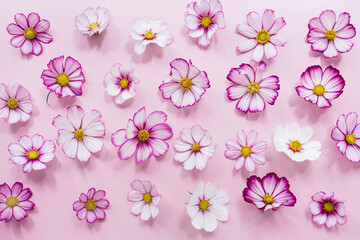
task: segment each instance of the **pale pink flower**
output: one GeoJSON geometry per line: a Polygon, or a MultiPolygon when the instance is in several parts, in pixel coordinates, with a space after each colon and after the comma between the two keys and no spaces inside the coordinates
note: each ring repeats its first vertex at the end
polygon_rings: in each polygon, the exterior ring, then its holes
{"type": "Polygon", "coordinates": [[[101,34],[108,26],[110,22],[110,13],[108,9],[103,7],[99,7],[95,9],[93,8],[88,8],[83,11],[83,13],[75,17],[75,25],[82,34],[91,36],[95,34],[101,34]]]}

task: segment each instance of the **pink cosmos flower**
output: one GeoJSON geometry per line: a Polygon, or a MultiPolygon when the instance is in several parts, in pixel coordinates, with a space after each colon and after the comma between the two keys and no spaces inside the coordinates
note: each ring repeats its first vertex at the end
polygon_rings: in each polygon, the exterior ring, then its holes
{"type": "Polygon", "coordinates": [[[8,222],[14,217],[16,221],[20,221],[24,219],[28,216],[27,211],[33,210],[35,205],[32,201],[28,201],[32,195],[32,193],[29,188],[23,189],[23,183],[17,182],[10,188],[7,183],[0,185],[0,221],[4,221],[8,222]]]}
{"type": "Polygon", "coordinates": [[[255,163],[261,165],[265,165],[265,157],[261,154],[266,151],[267,147],[267,143],[264,141],[257,141],[258,132],[252,129],[247,136],[244,130],[240,130],[237,134],[237,141],[229,140],[225,144],[227,148],[225,152],[225,157],[232,160],[236,160],[235,170],[239,170],[245,163],[245,167],[248,172],[255,172],[255,163]]]}
{"type": "Polygon", "coordinates": [[[166,140],[170,139],[173,135],[171,127],[165,123],[167,116],[164,112],[158,111],[152,112],[147,118],[146,115],[145,107],[143,107],[134,114],[133,119],[129,119],[127,129],[121,129],[112,134],[112,142],[114,146],[119,147],[118,155],[121,160],[127,160],[135,154],[137,163],[142,163],[148,160],[152,156],[159,157],[168,152],[169,146],[166,140]]]}
{"type": "Polygon", "coordinates": [[[290,186],[288,180],[284,177],[279,178],[274,172],[269,173],[264,177],[262,179],[254,175],[247,179],[247,187],[243,191],[243,196],[245,201],[253,204],[260,210],[264,212],[270,209],[275,211],[282,206],[294,206],[296,202],[296,199],[292,192],[290,192],[289,188],[290,186]]]}
{"type": "Polygon", "coordinates": [[[313,51],[321,52],[325,58],[332,58],[338,56],[339,53],[349,52],[354,45],[350,39],[351,39],[356,35],[356,31],[354,27],[350,22],[350,16],[348,13],[344,12],[340,14],[336,21],[336,13],[332,10],[326,10],[321,13],[319,17],[312,18],[308,23],[309,31],[307,36],[307,40],[311,45],[313,51]]]}
{"type": "Polygon", "coordinates": [[[351,112],[346,115],[346,118],[344,114],[343,114],[338,118],[336,126],[332,131],[331,136],[333,140],[337,141],[337,146],[340,152],[349,160],[353,162],[360,162],[360,123],[358,123],[358,116],[356,112],[351,112]]]}
{"type": "Polygon", "coordinates": [[[140,214],[140,218],[145,221],[148,221],[152,216],[153,220],[159,213],[159,203],[162,196],[158,193],[155,185],[148,181],[135,180],[131,183],[131,187],[135,190],[128,194],[128,200],[134,203],[130,211],[136,216],[140,214]]]}
{"type": "Polygon", "coordinates": [[[64,62],[64,56],[60,56],[51,60],[50,61],[47,66],[49,68],[42,72],[41,78],[43,79],[43,83],[49,90],[53,92],[61,98],[69,96],[72,97],[77,96],[82,94],[82,86],[85,81],[85,78],[82,69],[81,64],[76,60],[71,57],[67,57],[64,62]]]}
{"type": "Polygon", "coordinates": [[[46,169],[46,163],[52,161],[55,157],[54,150],[55,152],[55,145],[53,141],[49,140],[45,140],[44,137],[38,134],[33,135],[35,136],[30,137],[25,135],[19,138],[18,143],[13,143],[9,145],[8,150],[12,156],[10,159],[13,163],[19,165],[23,165],[23,172],[28,173],[34,170],[41,170],[46,169]]]}
{"type": "Polygon", "coordinates": [[[110,96],[114,96],[114,100],[116,104],[122,104],[127,100],[135,96],[134,85],[141,81],[134,75],[134,69],[130,67],[121,66],[123,65],[117,63],[112,66],[110,72],[106,73],[104,80],[105,87],[107,92],[110,96]]]}
{"type": "Polygon", "coordinates": [[[7,123],[11,124],[19,122],[23,122],[27,121],[30,117],[33,109],[31,98],[29,91],[17,83],[11,83],[7,84],[0,83],[0,118],[4,118],[7,123]]]}
{"type": "Polygon", "coordinates": [[[180,58],[178,58],[173,60],[170,64],[171,69],[170,72],[170,78],[163,81],[163,83],[159,87],[160,90],[164,99],[170,99],[173,104],[178,108],[182,108],[186,107],[191,106],[200,101],[201,97],[206,91],[207,88],[210,88],[210,84],[209,80],[205,71],[201,71],[192,64],[191,60],[187,61],[180,58]]]}
{"type": "Polygon", "coordinates": [[[53,120],[53,126],[59,129],[57,143],[59,145],[63,144],[62,148],[66,156],[72,159],[76,157],[81,161],[88,161],[90,158],[92,153],[97,153],[101,151],[103,147],[103,143],[97,138],[103,137],[105,134],[105,127],[104,123],[100,120],[102,116],[100,112],[94,109],[89,112],[84,116],[84,111],[80,106],[75,105],[67,107],[67,116],[57,115],[53,120]]]}
{"type": "Polygon", "coordinates": [[[197,38],[199,46],[207,46],[211,43],[212,37],[215,33],[217,29],[225,29],[225,24],[223,10],[221,3],[217,0],[202,0],[200,3],[192,2],[187,5],[187,14],[185,18],[185,22],[188,29],[188,35],[193,38],[197,38]]]}
{"type": "Polygon", "coordinates": [[[195,168],[201,171],[205,168],[208,160],[214,156],[215,150],[215,146],[212,146],[212,138],[209,132],[198,125],[194,125],[191,129],[187,128],[182,130],[180,134],[180,138],[175,141],[173,146],[176,152],[174,156],[175,160],[183,163],[184,169],[191,170],[195,168]]]}
{"type": "Polygon", "coordinates": [[[345,81],[336,68],[329,66],[323,71],[321,66],[315,65],[307,68],[305,72],[302,73],[301,78],[301,86],[297,86],[296,90],[299,96],[304,98],[305,100],[317,105],[320,108],[327,108],[332,106],[329,100],[335,99],[341,95],[343,91],[345,85],[345,81]]]}
{"type": "Polygon", "coordinates": [[[262,112],[265,108],[265,103],[273,105],[278,96],[278,92],[276,91],[280,89],[279,81],[279,77],[273,75],[265,78],[261,77],[266,66],[266,62],[261,62],[254,70],[251,65],[242,63],[238,68],[232,68],[226,78],[234,84],[227,88],[227,93],[228,99],[233,101],[238,100],[236,108],[246,114],[249,110],[251,113],[258,112],[262,112]]]}
{"type": "Polygon", "coordinates": [[[106,192],[103,190],[98,190],[97,192],[95,188],[92,188],[88,190],[87,194],[81,193],[80,198],[79,196],[79,201],[74,202],[73,207],[74,212],[75,210],[78,220],[82,220],[86,218],[87,223],[93,223],[98,220],[104,220],[106,216],[104,209],[107,209],[109,205],[109,201],[105,199],[106,192]]]}
{"type": "Polygon", "coordinates": [[[16,14],[14,17],[16,24],[12,23],[7,26],[7,30],[9,34],[14,35],[10,42],[12,46],[16,48],[20,48],[21,53],[24,55],[34,54],[36,56],[41,54],[43,50],[41,43],[48,44],[53,40],[52,36],[47,32],[50,27],[50,22],[44,19],[40,20],[40,16],[36,13],[32,12],[27,17],[21,13],[16,14]]]}
{"type": "Polygon", "coordinates": [[[278,35],[278,32],[286,25],[285,20],[281,17],[275,19],[275,15],[273,10],[266,9],[263,14],[262,19],[257,12],[250,12],[247,16],[247,25],[243,24],[239,24],[236,28],[237,32],[245,37],[250,38],[239,45],[237,49],[239,53],[244,53],[254,49],[252,56],[252,60],[258,62],[262,60],[264,55],[268,60],[273,58],[277,56],[277,51],[276,46],[280,46],[282,47],[287,43],[282,37],[278,35]]]}
{"type": "Polygon", "coordinates": [[[92,36],[97,34],[101,34],[108,26],[110,22],[110,13],[108,9],[103,7],[99,7],[95,9],[93,8],[88,8],[83,11],[83,13],[75,17],[75,25],[82,34],[92,36]]]}
{"type": "Polygon", "coordinates": [[[344,201],[340,201],[334,198],[334,193],[328,194],[322,192],[317,192],[313,197],[312,195],[312,200],[309,204],[309,208],[312,215],[313,222],[319,225],[324,225],[329,228],[333,227],[337,224],[342,225],[347,222],[347,218],[345,212],[345,208],[344,201]]]}

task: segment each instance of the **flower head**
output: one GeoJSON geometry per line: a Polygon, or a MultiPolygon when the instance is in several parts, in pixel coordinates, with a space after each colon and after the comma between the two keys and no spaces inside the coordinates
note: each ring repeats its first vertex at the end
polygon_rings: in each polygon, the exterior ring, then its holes
{"type": "Polygon", "coordinates": [[[0,185],[0,221],[4,221],[8,222],[14,217],[16,221],[20,221],[24,219],[28,216],[27,211],[33,210],[35,205],[32,201],[28,201],[32,195],[32,193],[29,188],[23,189],[23,184],[19,182],[16,182],[11,189],[7,183],[0,185]]]}
{"type": "Polygon", "coordinates": [[[332,10],[326,10],[321,13],[319,17],[312,18],[308,23],[309,31],[307,36],[307,40],[311,45],[313,51],[321,52],[325,58],[332,58],[338,56],[339,53],[344,53],[350,51],[354,44],[353,44],[351,40],[356,34],[355,28],[350,22],[350,16],[348,13],[344,12],[340,14],[336,21],[336,13],[332,10]]]}
{"type": "Polygon", "coordinates": [[[211,43],[212,37],[215,33],[217,29],[225,29],[225,24],[223,10],[222,6],[219,0],[202,0],[200,3],[192,2],[187,5],[187,13],[185,18],[185,22],[188,29],[188,35],[193,38],[197,38],[198,45],[203,46],[207,46],[211,43]]]}
{"type": "Polygon", "coordinates": [[[313,161],[319,158],[321,154],[321,146],[320,142],[314,141],[310,141],[313,134],[313,130],[309,127],[303,127],[302,129],[298,123],[290,123],[285,126],[285,130],[282,126],[278,126],[275,130],[274,140],[274,144],[277,151],[285,153],[292,161],[301,162],[307,160],[313,161]]]}
{"type": "Polygon", "coordinates": [[[226,143],[227,150],[225,152],[225,157],[232,160],[236,160],[235,170],[239,170],[245,163],[245,167],[248,172],[255,172],[255,163],[261,165],[265,165],[265,157],[261,154],[266,151],[267,147],[267,143],[264,141],[257,141],[258,132],[252,129],[247,136],[244,130],[240,130],[237,134],[237,141],[229,140],[226,143]]]}
{"type": "Polygon", "coordinates": [[[82,86],[85,80],[81,65],[78,61],[69,56],[64,60],[64,56],[60,56],[51,60],[47,65],[48,69],[43,71],[41,77],[43,79],[43,83],[49,90],[53,92],[60,97],[65,97],[69,96],[71,97],[78,96],[82,94],[82,86]]]}
{"type": "Polygon", "coordinates": [[[85,220],[89,223],[93,223],[98,220],[102,220],[105,219],[106,215],[104,209],[107,209],[109,205],[109,201],[105,199],[106,192],[103,190],[98,190],[97,192],[95,188],[92,188],[88,190],[87,194],[81,193],[80,198],[79,196],[79,201],[74,202],[73,206],[73,210],[75,211],[78,218],[80,220],[87,219],[85,220]]]}
{"type": "Polygon", "coordinates": [[[254,175],[247,179],[247,187],[243,191],[243,196],[245,201],[253,204],[260,210],[264,212],[270,209],[274,211],[283,206],[288,206],[286,207],[294,206],[296,202],[296,199],[292,192],[290,192],[289,188],[290,186],[288,180],[284,177],[279,178],[275,173],[268,173],[265,177],[261,178],[254,175]]]}
{"type": "Polygon", "coordinates": [[[59,129],[57,143],[59,145],[63,144],[62,148],[66,156],[72,159],[77,158],[81,161],[88,161],[90,158],[92,153],[97,153],[101,151],[103,147],[103,143],[97,138],[99,138],[105,135],[105,127],[104,123],[100,120],[102,116],[100,112],[94,109],[84,115],[83,109],[80,106],[74,105],[67,108],[67,116],[57,115],[53,120],[53,126],[59,129]]]}
{"type": "Polygon", "coordinates": [[[140,214],[140,218],[145,221],[148,221],[151,216],[154,220],[159,213],[159,204],[162,196],[158,193],[155,185],[148,181],[135,180],[130,184],[134,191],[129,193],[127,199],[132,202],[134,202],[133,207],[132,205],[131,212],[136,216],[140,214]]]}
{"type": "Polygon", "coordinates": [[[164,99],[170,99],[173,104],[178,108],[182,108],[186,107],[191,106],[200,101],[201,97],[206,91],[206,89],[210,87],[210,83],[205,71],[201,71],[196,67],[192,63],[190,59],[188,63],[185,59],[178,58],[173,60],[170,64],[171,69],[170,74],[170,78],[163,81],[163,82],[159,87],[160,90],[164,99]]]}
{"type": "Polygon", "coordinates": [[[54,150],[55,152],[55,145],[53,141],[49,140],[45,140],[44,137],[38,134],[31,137],[27,136],[23,136],[19,138],[18,143],[13,143],[9,145],[8,150],[12,156],[10,159],[13,163],[19,165],[23,165],[23,172],[28,173],[34,170],[41,170],[46,169],[46,163],[52,161],[55,157],[54,150]]]}
{"type": "Polygon", "coordinates": [[[175,141],[173,146],[176,152],[174,158],[177,161],[183,163],[184,169],[191,170],[195,168],[199,170],[203,170],[206,166],[208,160],[213,157],[215,150],[215,146],[212,146],[212,138],[209,132],[198,125],[194,125],[191,129],[187,128],[182,130],[180,134],[180,138],[175,141]]]}
{"type": "Polygon", "coordinates": [[[337,224],[342,225],[347,222],[347,218],[345,212],[345,208],[344,201],[340,201],[334,198],[334,193],[328,194],[322,192],[317,192],[313,197],[312,195],[312,200],[309,204],[310,213],[312,214],[312,218],[313,222],[319,225],[324,225],[329,228],[333,227],[337,224]]]}
{"type": "Polygon", "coordinates": [[[108,9],[103,7],[99,7],[95,9],[93,8],[88,8],[83,11],[83,13],[75,17],[75,25],[81,33],[87,35],[91,36],[95,34],[101,34],[108,26],[110,22],[110,13],[108,9]]]}
{"type": "Polygon", "coordinates": [[[157,19],[159,20],[154,20],[150,18],[145,18],[141,19],[137,19],[132,23],[133,30],[129,35],[138,42],[134,45],[134,49],[137,54],[141,54],[145,51],[148,44],[156,44],[161,47],[165,47],[171,43],[173,38],[171,32],[167,28],[166,24],[163,20],[157,19]]]}
{"type": "Polygon", "coordinates": [[[252,57],[252,61],[260,62],[263,58],[264,54],[268,60],[273,58],[277,56],[277,51],[276,46],[280,46],[282,47],[287,43],[282,37],[278,35],[278,32],[286,25],[285,20],[281,17],[275,19],[275,15],[273,10],[266,9],[263,14],[262,19],[257,12],[250,12],[247,16],[247,25],[243,24],[239,24],[236,28],[237,32],[242,35],[249,39],[245,41],[238,46],[237,49],[240,53],[244,53],[254,49],[252,57]]]}
{"type": "Polygon", "coordinates": [[[107,93],[111,96],[114,96],[114,100],[116,104],[122,104],[127,100],[135,96],[134,85],[140,82],[138,78],[134,74],[133,68],[129,67],[122,66],[121,64],[114,64],[111,69],[110,72],[106,73],[104,81],[107,93]]]}
{"type": "Polygon", "coordinates": [[[227,88],[227,93],[228,99],[233,101],[238,100],[236,107],[238,110],[244,113],[251,112],[251,113],[264,111],[265,107],[265,103],[273,105],[278,96],[278,92],[276,91],[280,89],[279,81],[279,77],[273,75],[265,78],[261,77],[266,66],[266,63],[262,62],[254,69],[251,65],[242,63],[239,68],[235,68],[231,69],[227,77],[227,78],[233,85],[227,88]]]}
{"type": "Polygon", "coordinates": [[[229,200],[228,196],[224,190],[220,190],[219,186],[215,183],[210,182],[205,185],[202,181],[196,185],[195,189],[186,207],[188,215],[191,219],[191,222],[194,227],[199,230],[203,229],[208,232],[214,231],[217,227],[217,220],[223,222],[228,219],[228,209],[224,206],[229,200]]]}
{"type": "Polygon", "coordinates": [[[44,19],[40,20],[40,16],[36,13],[32,12],[27,17],[21,13],[16,14],[14,17],[16,24],[12,23],[7,26],[8,33],[14,36],[10,42],[12,46],[16,48],[20,48],[21,53],[24,55],[34,54],[36,56],[41,54],[43,50],[41,43],[48,44],[53,40],[52,36],[47,32],[50,27],[50,22],[44,19]]]}
{"type": "Polygon", "coordinates": [[[304,98],[305,100],[317,105],[320,108],[327,108],[332,106],[329,100],[335,99],[341,95],[343,91],[345,85],[345,81],[336,68],[329,66],[323,71],[321,66],[315,65],[307,68],[305,72],[302,73],[301,78],[301,86],[297,86],[296,90],[299,96],[304,98]]]}
{"type": "Polygon", "coordinates": [[[0,83],[0,118],[4,118],[6,122],[10,124],[27,121],[30,117],[33,109],[33,105],[31,100],[31,96],[28,90],[23,87],[17,83],[11,83],[7,84],[0,83]]]}

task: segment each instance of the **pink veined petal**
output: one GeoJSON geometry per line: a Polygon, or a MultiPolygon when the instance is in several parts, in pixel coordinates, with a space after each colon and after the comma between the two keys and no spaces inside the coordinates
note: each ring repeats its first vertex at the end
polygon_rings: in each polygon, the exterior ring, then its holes
{"type": "Polygon", "coordinates": [[[246,64],[241,64],[239,68],[232,68],[229,73],[227,77],[228,80],[236,84],[248,87],[249,84],[255,80],[254,76],[255,74],[254,70],[250,65],[246,64]]]}
{"type": "Polygon", "coordinates": [[[39,15],[36,13],[33,12],[29,14],[27,19],[29,27],[29,28],[33,28],[33,30],[38,23],[39,23],[40,19],[39,15]]]}
{"type": "Polygon", "coordinates": [[[336,37],[342,38],[344,39],[348,39],[352,38],[356,35],[356,31],[354,27],[352,27],[354,26],[350,24],[348,25],[344,28],[340,30],[337,32],[336,33],[336,37]]]}
{"type": "Polygon", "coordinates": [[[210,6],[208,1],[203,0],[199,3],[194,4],[194,11],[198,14],[196,15],[203,16],[208,16],[210,12],[210,6]]]}
{"type": "Polygon", "coordinates": [[[126,141],[120,146],[120,147],[118,151],[118,155],[121,160],[126,160],[133,156],[138,147],[137,148],[138,142],[138,140],[136,139],[130,139],[126,141]]]}
{"type": "Polygon", "coordinates": [[[338,19],[335,24],[333,30],[336,32],[342,29],[347,26],[350,22],[350,17],[349,13],[344,12],[339,15],[338,19]]]}
{"type": "Polygon", "coordinates": [[[77,154],[76,154],[78,159],[83,162],[87,161],[89,160],[91,156],[91,152],[87,148],[84,143],[83,141],[78,141],[78,143],[77,154]]]}
{"type": "Polygon", "coordinates": [[[313,29],[317,29],[321,30],[325,35],[325,32],[328,30],[326,29],[325,28],[318,17],[314,17],[316,18],[312,18],[309,22],[308,26],[310,30],[313,29]]]}
{"type": "Polygon", "coordinates": [[[264,156],[260,155],[261,154],[252,153],[250,156],[253,160],[255,163],[262,165],[264,165],[266,160],[264,156]]]}
{"type": "Polygon", "coordinates": [[[152,127],[149,131],[150,138],[156,138],[164,140],[170,139],[173,135],[172,129],[171,128],[168,124],[164,123],[160,123],[152,127]]]}
{"type": "Polygon", "coordinates": [[[186,24],[189,29],[196,29],[200,26],[201,22],[201,21],[198,16],[189,14],[185,18],[185,22],[186,24]]]}
{"type": "Polygon", "coordinates": [[[21,49],[22,54],[27,55],[31,54],[33,51],[33,44],[32,42],[33,40],[26,39],[22,45],[20,51],[21,49]]]}
{"type": "Polygon", "coordinates": [[[271,35],[270,42],[276,46],[280,46],[283,47],[286,43],[286,42],[281,36],[277,35],[273,35],[272,37],[271,35]]]}
{"type": "Polygon", "coordinates": [[[256,40],[257,33],[255,29],[247,25],[243,24],[239,24],[238,26],[237,24],[236,30],[238,33],[248,38],[254,38],[252,39],[256,40]]]}
{"type": "Polygon", "coordinates": [[[227,95],[229,100],[235,100],[239,99],[245,95],[248,91],[248,88],[244,86],[238,86],[234,85],[227,88],[227,95]]]}
{"type": "Polygon", "coordinates": [[[41,33],[46,31],[49,30],[50,26],[50,25],[49,21],[48,21],[44,19],[43,19],[37,23],[35,28],[33,29],[37,32],[35,33],[41,33]]]}
{"type": "Polygon", "coordinates": [[[23,35],[24,33],[24,29],[22,29],[19,25],[12,23],[8,25],[7,28],[8,33],[12,35],[23,35]]]}
{"type": "Polygon", "coordinates": [[[150,139],[146,142],[151,146],[152,150],[152,151],[155,157],[159,157],[166,153],[168,150],[169,149],[169,145],[164,141],[159,139],[150,139]]]}
{"type": "Polygon", "coordinates": [[[95,208],[93,211],[96,217],[96,219],[101,220],[105,219],[105,217],[106,215],[104,210],[100,208],[95,208]]]}
{"type": "Polygon", "coordinates": [[[79,129],[82,123],[84,117],[84,113],[83,109],[79,106],[75,105],[68,107],[67,112],[67,116],[69,120],[72,124],[75,129],[79,129]]]}
{"type": "Polygon", "coordinates": [[[346,121],[345,119],[346,125],[347,133],[352,133],[357,125],[358,123],[358,114],[354,112],[349,113],[346,117],[346,121]]]}
{"type": "Polygon", "coordinates": [[[253,160],[249,157],[246,157],[245,160],[245,167],[248,172],[254,172],[255,170],[255,164],[253,160]]]}
{"type": "Polygon", "coordinates": [[[314,43],[319,40],[322,39],[327,41],[329,40],[325,37],[325,33],[321,30],[317,28],[313,28],[315,29],[310,29],[307,35],[307,39],[308,43],[314,43]]]}
{"type": "Polygon", "coordinates": [[[337,38],[335,38],[334,41],[334,45],[337,51],[341,53],[343,53],[347,52],[351,50],[354,44],[350,41],[352,40],[337,38]]]}
{"type": "Polygon", "coordinates": [[[264,55],[264,45],[262,44],[258,44],[255,48],[252,55],[252,60],[256,62],[260,62],[262,59],[264,55]]]}
{"type": "Polygon", "coordinates": [[[268,60],[273,58],[277,56],[277,51],[275,46],[270,42],[264,44],[264,51],[265,55],[268,60]]]}
{"type": "Polygon", "coordinates": [[[256,112],[263,111],[265,108],[265,104],[264,100],[261,96],[260,94],[254,94],[251,98],[249,107],[249,111],[252,112],[256,112]]]}
{"type": "Polygon", "coordinates": [[[238,102],[236,106],[236,107],[238,110],[243,112],[246,113],[249,111],[249,107],[251,102],[252,96],[252,94],[248,93],[246,94],[242,97],[241,98],[238,102]]]}
{"type": "Polygon", "coordinates": [[[325,28],[327,30],[333,29],[334,26],[336,21],[336,15],[334,11],[332,10],[326,10],[321,13],[319,18],[322,24],[325,28]]]}
{"type": "Polygon", "coordinates": [[[28,216],[24,209],[22,209],[22,208],[18,206],[14,206],[12,209],[13,215],[16,221],[20,221],[22,220],[28,216]]]}
{"type": "Polygon", "coordinates": [[[85,137],[83,140],[83,144],[84,144],[86,149],[92,153],[97,153],[101,151],[103,147],[104,144],[98,139],[94,137],[86,136],[85,137]]]}
{"type": "Polygon", "coordinates": [[[46,44],[50,43],[51,41],[52,43],[53,37],[51,35],[45,32],[40,32],[42,33],[37,33],[36,38],[38,40],[41,42],[45,43],[46,44]]]}
{"type": "Polygon", "coordinates": [[[125,129],[121,129],[116,132],[112,134],[111,139],[113,145],[117,147],[119,147],[127,140],[126,137],[126,131],[125,129]]]}
{"type": "Polygon", "coordinates": [[[222,29],[226,28],[225,27],[225,24],[224,15],[222,11],[217,12],[211,19],[213,23],[214,22],[217,26],[217,28],[222,29]]]}
{"type": "Polygon", "coordinates": [[[207,34],[204,34],[198,38],[198,45],[205,47],[209,45],[211,42],[211,38],[208,37],[207,34]]]}
{"type": "Polygon", "coordinates": [[[137,111],[134,115],[133,120],[134,125],[139,129],[144,129],[146,124],[146,116],[145,107],[143,107],[137,111]]]}
{"type": "Polygon", "coordinates": [[[274,23],[269,31],[270,36],[271,35],[275,34],[281,30],[286,24],[285,20],[283,20],[285,19],[281,17],[276,19],[275,19],[274,23]]]}
{"type": "Polygon", "coordinates": [[[19,14],[16,14],[14,18],[16,23],[22,28],[25,30],[26,29],[29,27],[28,24],[28,23],[27,19],[25,15],[21,13],[17,13],[19,14]]]}
{"type": "Polygon", "coordinates": [[[249,51],[253,49],[258,45],[258,41],[255,39],[248,39],[241,43],[237,46],[237,49],[239,53],[244,53],[249,51]]]}
{"type": "Polygon", "coordinates": [[[42,46],[37,40],[33,40],[35,41],[32,41],[33,45],[33,54],[37,56],[41,54],[43,50],[42,46]]]}
{"type": "Polygon", "coordinates": [[[19,36],[14,36],[10,41],[11,45],[16,48],[18,48],[22,46],[26,39],[24,36],[25,35],[17,35],[19,36]]]}
{"type": "Polygon", "coordinates": [[[249,14],[248,12],[247,18],[247,22],[249,26],[256,30],[256,32],[260,32],[258,31],[262,30],[262,23],[260,15],[256,12],[250,12],[249,14]]]}
{"type": "Polygon", "coordinates": [[[88,223],[93,223],[97,220],[96,216],[94,212],[90,210],[89,209],[86,213],[86,217],[85,217],[88,223]]]}
{"type": "Polygon", "coordinates": [[[310,211],[312,215],[317,215],[323,211],[323,205],[316,201],[314,201],[309,204],[310,211]]]}
{"type": "Polygon", "coordinates": [[[275,15],[273,10],[267,9],[266,9],[263,14],[262,19],[262,29],[267,30],[265,31],[269,31],[269,29],[273,26],[275,19],[275,15]]]}

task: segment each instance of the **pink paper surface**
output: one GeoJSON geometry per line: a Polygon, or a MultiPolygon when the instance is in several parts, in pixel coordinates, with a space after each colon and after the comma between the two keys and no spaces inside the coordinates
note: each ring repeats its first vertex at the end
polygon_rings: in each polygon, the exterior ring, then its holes
{"type": "Polygon", "coordinates": [[[32,201],[37,205],[27,219],[19,223],[13,220],[7,224],[0,221],[0,239],[9,240],[52,239],[227,239],[357,239],[360,233],[360,221],[359,164],[349,162],[340,153],[329,135],[339,115],[353,111],[359,112],[359,67],[360,44],[357,35],[353,40],[355,45],[351,51],[331,60],[326,60],[317,53],[312,52],[306,38],[308,21],[327,9],[332,9],[338,14],[346,10],[352,16],[351,23],[360,30],[360,2],[353,0],[308,0],[298,1],[268,0],[246,1],[222,0],[226,25],[226,29],[217,31],[211,45],[206,49],[199,48],[193,40],[187,37],[184,17],[188,1],[137,0],[133,1],[118,0],[96,1],[92,0],[70,1],[12,1],[0,0],[1,9],[0,20],[1,83],[19,82],[31,92],[34,106],[33,114],[29,122],[12,125],[0,121],[0,149],[1,153],[0,170],[0,183],[6,182],[10,185],[19,180],[33,191],[32,201]],[[235,50],[236,46],[245,39],[235,32],[235,25],[246,22],[246,14],[251,11],[263,12],[267,7],[275,10],[276,17],[284,17],[287,24],[279,34],[288,41],[284,48],[278,48],[278,56],[268,64],[263,76],[278,75],[280,80],[279,96],[274,106],[267,106],[263,113],[242,115],[235,108],[236,102],[227,101],[225,89],[229,86],[226,76],[231,68],[250,62],[251,53],[238,55],[235,50]],[[117,149],[110,142],[111,133],[127,126],[127,121],[143,105],[147,111],[162,110],[168,114],[168,122],[174,132],[174,138],[170,140],[170,145],[178,137],[181,129],[190,127],[196,123],[210,131],[217,146],[215,156],[210,160],[204,171],[187,171],[173,160],[174,151],[172,147],[160,160],[152,158],[144,164],[136,165],[134,158],[122,162],[117,155],[117,149]],[[85,163],[68,159],[58,145],[55,160],[48,164],[48,170],[24,174],[21,167],[10,162],[7,146],[23,135],[42,134],[45,138],[57,140],[57,129],[50,124],[56,115],[66,113],[66,106],[78,103],[86,112],[94,108],[101,111],[106,128],[103,150],[85,163]],[[265,154],[267,160],[266,165],[257,167],[256,174],[261,177],[271,170],[289,179],[292,191],[298,199],[295,207],[280,209],[276,212],[261,213],[256,207],[244,201],[242,195],[249,174],[242,170],[236,173],[233,169],[235,162],[224,158],[225,140],[234,139],[239,129],[259,131],[259,139],[267,141],[269,147],[265,154]],[[208,73],[211,85],[196,107],[178,110],[169,101],[162,98],[158,87],[169,74],[171,60],[179,57],[192,60],[194,65],[208,73]],[[194,229],[186,212],[185,204],[190,197],[188,190],[192,192],[199,181],[214,181],[228,193],[230,200],[228,204],[229,220],[225,223],[219,223],[214,233],[208,233],[194,229]],[[299,84],[300,75],[309,66],[318,64],[325,67],[331,64],[339,69],[346,82],[343,94],[334,101],[330,109],[322,110],[298,97],[294,88],[299,84]],[[60,55],[71,56],[81,62],[86,79],[83,89],[83,95],[75,98],[59,99],[53,94],[49,98],[50,108],[45,101],[48,91],[42,83],[41,74],[49,60],[60,55]],[[40,17],[49,20],[54,41],[48,45],[44,45],[43,55],[25,57],[9,43],[11,37],[6,30],[6,26],[13,21],[13,16],[19,12],[27,14],[33,11],[39,13],[40,17]],[[275,150],[272,140],[275,127],[295,120],[302,126],[310,126],[314,131],[313,139],[322,142],[322,155],[318,161],[297,163],[275,150]],[[140,57],[133,52],[133,41],[129,35],[134,18],[146,16],[164,19],[173,34],[175,42],[164,48],[151,47],[140,57]],[[312,195],[321,190],[329,192],[334,191],[337,198],[345,201],[348,224],[329,230],[312,223],[308,207],[312,195]],[[163,197],[160,203],[160,214],[154,221],[144,222],[130,213],[131,203],[127,201],[127,193],[131,191],[130,184],[134,179],[151,180],[163,197]],[[115,62],[132,67],[142,83],[135,86],[136,97],[119,108],[106,93],[103,84],[104,75],[115,62]],[[84,192],[92,187],[106,190],[110,206],[105,220],[91,225],[77,219],[71,204],[84,192]],[[112,16],[110,25],[102,35],[91,38],[81,35],[74,26],[74,18],[86,8],[98,6],[108,7],[112,16]]]}

